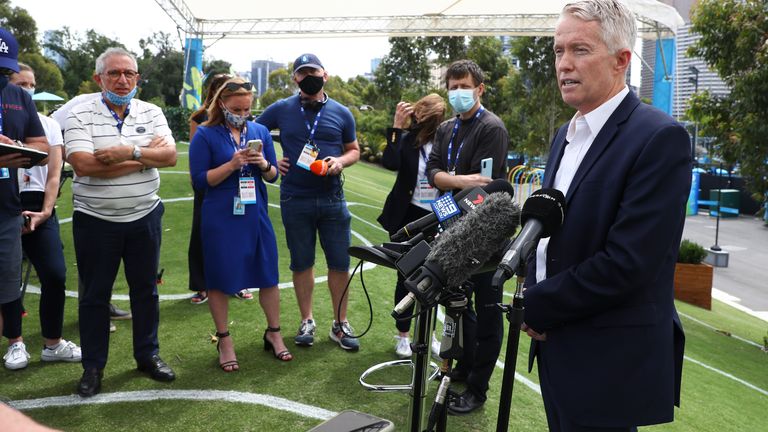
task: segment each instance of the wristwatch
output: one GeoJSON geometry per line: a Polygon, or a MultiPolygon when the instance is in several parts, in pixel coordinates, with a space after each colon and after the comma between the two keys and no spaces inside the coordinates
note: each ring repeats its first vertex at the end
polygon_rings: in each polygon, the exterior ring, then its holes
{"type": "Polygon", "coordinates": [[[136,145],[133,146],[132,158],[133,160],[137,160],[141,158],[142,156],[142,152],[140,147],[136,145]]]}

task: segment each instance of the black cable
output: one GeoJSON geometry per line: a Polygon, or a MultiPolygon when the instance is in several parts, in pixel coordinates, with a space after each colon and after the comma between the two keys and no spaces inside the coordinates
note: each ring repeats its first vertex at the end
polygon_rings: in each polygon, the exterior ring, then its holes
{"type": "Polygon", "coordinates": [[[364,261],[361,259],[355,267],[352,274],[349,278],[338,304],[336,320],[343,334],[349,337],[356,338],[360,338],[369,332],[372,326],[373,317],[372,304],[369,294],[365,286],[363,275],[363,265],[364,261]],[[360,276],[361,284],[367,300],[369,308],[369,322],[365,330],[358,335],[348,334],[341,324],[340,313],[342,304],[354,276],[359,267],[360,271],[360,276]]]}

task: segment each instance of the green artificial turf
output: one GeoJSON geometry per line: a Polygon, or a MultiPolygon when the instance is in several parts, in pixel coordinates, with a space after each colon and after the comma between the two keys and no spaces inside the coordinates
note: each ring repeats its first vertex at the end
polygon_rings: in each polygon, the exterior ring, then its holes
{"type": "MultiPolygon", "coordinates": [[[[115,322],[119,330],[111,335],[110,354],[102,390],[103,394],[149,390],[187,390],[230,391],[273,396],[335,412],[352,409],[393,420],[398,430],[407,430],[409,396],[403,393],[369,393],[357,382],[362,372],[371,366],[394,359],[395,327],[391,316],[395,271],[380,267],[365,271],[365,285],[372,303],[373,317],[369,317],[369,307],[357,274],[350,285],[349,317],[356,330],[361,332],[372,318],[372,330],[362,339],[359,353],[347,353],[328,340],[327,333],[332,319],[326,282],[316,284],[314,314],[319,325],[314,348],[295,348],[291,339],[299,324],[299,314],[292,288],[281,290],[282,333],[295,357],[292,362],[280,363],[263,350],[262,337],[266,324],[258,301],[230,301],[230,327],[240,363],[240,372],[227,374],[218,369],[215,346],[211,341],[213,326],[207,305],[191,305],[187,299],[161,301],[160,354],[178,373],[174,383],[158,383],[137,372],[132,356],[130,320],[115,322]]],[[[68,431],[305,431],[322,422],[297,413],[256,404],[223,401],[162,400],[151,402],[127,402],[30,409],[25,412],[39,422],[68,431]]],[[[674,423],[641,429],[656,431],[764,431],[768,395],[687,360],[684,365],[682,404],[674,423]]],[[[746,381],[764,391],[768,388],[768,356],[758,348],[691,321],[686,315],[760,344],[768,324],[715,301],[711,312],[678,302],[687,336],[686,356],[746,381]]],[[[30,315],[24,319],[24,336],[32,358],[29,367],[20,371],[0,370],[0,397],[7,402],[73,394],[82,370],[79,364],[43,364],[40,360],[41,340],[37,310],[39,295],[27,294],[24,303],[30,315]]],[[[187,155],[180,155],[177,166],[163,170],[160,197],[190,199],[165,203],[164,230],[160,267],[165,268],[160,294],[188,294],[187,253],[192,207],[189,175],[172,173],[188,170],[187,155]]],[[[377,166],[360,163],[345,170],[345,191],[352,215],[353,244],[385,242],[388,236],[375,222],[395,175],[377,166]]],[[[528,431],[547,430],[541,395],[517,380],[514,389],[509,430],[528,431]]],[[[495,431],[502,370],[498,368],[492,379],[488,402],[482,410],[464,417],[449,417],[449,431],[495,431]]],[[[271,206],[269,211],[278,239],[281,284],[291,280],[279,208],[271,206]]],[[[76,291],[76,271],[70,222],[60,226],[68,272],[68,290],[76,291]]],[[[67,298],[64,337],[78,342],[76,298],[67,298]]],[[[529,341],[523,334],[517,360],[517,371],[536,384],[538,376],[526,372],[529,341]]],[[[408,369],[386,371],[370,378],[383,383],[404,383],[410,380],[408,369]]],[[[66,183],[56,209],[61,220],[71,217],[71,182],[66,183]]],[[[316,277],[325,276],[325,262],[318,244],[316,277]]],[[[127,287],[120,271],[114,293],[127,295],[127,287]]],[[[278,188],[269,186],[270,204],[279,204],[278,188]]],[[[128,308],[128,301],[115,301],[121,307],[128,308]]],[[[432,384],[429,389],[431,398],[437,385],[432,384]]],[[[180,143],[179,152],[187,151],[187,146],[180,143]]],[[[511,280],[505,290],[514,289],[511,280]]]]}

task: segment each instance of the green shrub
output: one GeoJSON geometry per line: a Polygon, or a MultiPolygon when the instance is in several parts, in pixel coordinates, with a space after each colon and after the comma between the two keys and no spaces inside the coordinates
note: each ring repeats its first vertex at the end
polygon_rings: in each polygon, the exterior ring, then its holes
{"type": "Polygon", "coordinates": [[[186,108],[178,106],[172,107],[165,107],[163,111],[174,138],[177,141],[189,141],[189,124],[188,120],[192,111],[186,108]]]}
{"type": "Polygon", "coordinates": [[[686,239],[681,242],[678,255],[677,262],[689,264],[700,264],[707,255],[706,250],[701,245],[686,239]]]}

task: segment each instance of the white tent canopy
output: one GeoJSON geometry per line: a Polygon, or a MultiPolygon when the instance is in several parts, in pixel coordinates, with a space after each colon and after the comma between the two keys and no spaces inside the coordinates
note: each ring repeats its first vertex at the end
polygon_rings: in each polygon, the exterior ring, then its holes
{"type": "MultiPolygon", "coordinates": [[[[254,2],[250,0],[228,0],[225,4],[201,0],[155,0],[172,18],[180,30],[193,37],[211,38],[279,38],[302,37],[384,36],[509,35],[516,36],[553,34],[556,20],[566,0],[406,0],[368,1],[331,0],[317,1],[295,0],[288,2],[254,2]]],[[[674,32],[685,23],[674,8],[654,0],[623,0],[637,16],[641,34],[655,39],[660,33],[674,32]]]]}

